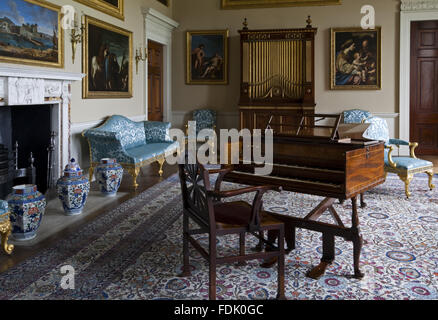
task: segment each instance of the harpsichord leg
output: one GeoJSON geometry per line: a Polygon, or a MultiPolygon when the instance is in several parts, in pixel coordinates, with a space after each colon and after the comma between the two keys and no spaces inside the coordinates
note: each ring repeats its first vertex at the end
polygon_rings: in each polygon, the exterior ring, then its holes
{"type": "Polygon", "coordinates": [[[335,238],[334,234],[323,233],[323,256],[319,265],[315,267],[307,273],[308,277],[316,280],[323,276],[326,270],[333,262],[335,258],[335,238]]]}
{"type": "Polygon", "coordinates": [[[353,234],[352,237],[353,247],[354,269],[354,277],[358,279],[363,279],[364,275],[360,270],[360,257],[363,241],[361,234],[360,235],[359,221],[357,209],[357,199],[355,196],[352,200],[352,211],[353,209],[352,217],[352,227],[351,229],[353,234]]]}
{"type": "Polygon", "coordinates": [[[365,202],[364,197],[364,193],[361,193],[360,196],[360,202],[361,208],[366,208],[367,204],[365,202]]]}

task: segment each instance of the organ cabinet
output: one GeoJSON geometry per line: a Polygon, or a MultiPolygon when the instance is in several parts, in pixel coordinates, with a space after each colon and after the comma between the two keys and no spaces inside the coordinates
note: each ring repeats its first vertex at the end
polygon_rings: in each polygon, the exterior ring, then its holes
{"type": "Polygon", "coordinates": [[[309,16],[307,28],[297,29],[259,30],[249,30],[245,19],[243,30],[240,30],[241,60],[241,82],[239,106],[241,128],[256,129],[265,129],[269,125],[276,134],[288,134],[293,132],[293,127],[297,128],[304,115],[313,115],[315,111],[315,95],[314,80],[315,76],[314,63],[314,51],[315,37],[317,30],[310,25],[311,21],[309,16]]]}

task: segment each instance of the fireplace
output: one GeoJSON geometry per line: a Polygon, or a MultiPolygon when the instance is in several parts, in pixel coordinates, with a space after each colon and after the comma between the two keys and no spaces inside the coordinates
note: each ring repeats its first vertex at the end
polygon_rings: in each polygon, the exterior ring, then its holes
{"type": "MultiPolygon", "coordinates": [[[[70,120],[71,98],[71,82],[83,79],[83,74],[41,70],[0,67],[0,145],[4,145],[10,153],[14,150],[16,141],[18,144],[18,168],[25,168],[29,166],[29,156],[32,151],[36,172],[36,182],[40,191],[45,192],[48,186],[53,184],[60,177],[63,167],[67,164],[70,157],[70,120]],[[53,157],[53,167],[50,181],[47,181],[48,165],[48,148],[51,142],[51,137],[54,144],[53,157]]],[[[5,195],[0,195],[0,199],[5,199],[5,195]]]]}

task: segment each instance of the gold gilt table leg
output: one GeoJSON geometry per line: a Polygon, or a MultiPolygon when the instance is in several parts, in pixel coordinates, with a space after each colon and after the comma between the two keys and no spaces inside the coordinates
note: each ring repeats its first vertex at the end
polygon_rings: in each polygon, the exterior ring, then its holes
{"type": "Polygon", "coordinates": [[[430,190],[432,190],[436,187],[435,186],[432,182],[433,182],[433,176],[434,174],[433,169],[426,171],[427,175],[428,173],[429,179],[429,186],[430,190]]]}
{"type": "Polygon", "coordinates": [[[7,254],[10,255],[12,252],[14,248],[14,245],[10,244],[7,243],[9,237],[12,231],[12,227],[11,223],[8,218],[8,221],[5,222],[1,224],[0,223],[1,243],[2,247],[7,254]]]}

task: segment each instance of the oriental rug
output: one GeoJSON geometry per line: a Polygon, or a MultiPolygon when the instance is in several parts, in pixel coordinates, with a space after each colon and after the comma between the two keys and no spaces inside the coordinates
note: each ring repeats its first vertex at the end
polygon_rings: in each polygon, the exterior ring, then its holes
{"type": "MultiPolygon", "coordinates": [[[[208,265],[196,251],[191,249],[192,276],[185,278],[178,278],[182,265],[182,205],[178,176],[174,175],[114,209],[98,217],[75,233],[0,275],[0,299],[60,299],[95,300],[107,299],[124,300],[147,299],[208,299],[208,265]],[[75,269],[74,289],[63,290],[61,286],[62,278],[61,268],[68,265],[75,269]]],[[[394,175],[388,175],[387,181],[366,194],[367,207],[360,210],[361,229],[364,240],[361,258],[361,269],[367,275],[360,281],[353,278],[352,245],[340,238],[336,239],[336,260],[323,277],[318,280],[309,279],[304,275],[311,267],[319,263],[322,250],[321,233],[297,229],[297,248],[286,256],[286,296],[290,299],[334,299],[363,300],[386,299],[438,299],[438,191],[429,191],[427,185],[427,175],[417,175],[411,184],[412,198],[408,201],[404,195],[404,184],[394,175]]],[[[276,268],[262,269],[259,261],[251,261],[245,266],[225,265],[219,266],[217,271],[218,299],[271,299],[276,297],[276,268]]],[[[264,206],[266,210],[297,216],[304,216],[321,201],[321,197],[286,192],[278,193],[273,192],[265,195],[264,206]]],[[[238,239],[231,236],[218,239],[219,255],[238,251],[238,239]]],[[[346,225],[350,224],[351,202],[334,205],[346,225]]],[[[253,236],[247,236],[248,248],[257,243],[253,236]]],[[[235,188],[239,186],[224,182],[224,189],[235,188]]],[[[207,237],[201,235],[200,240],[207,244],[207,237]]],[[[253,193],[242,198],[250,201],[253,193]]],[[[324,219],[331,220],[327,214],[324,219]]]]}

